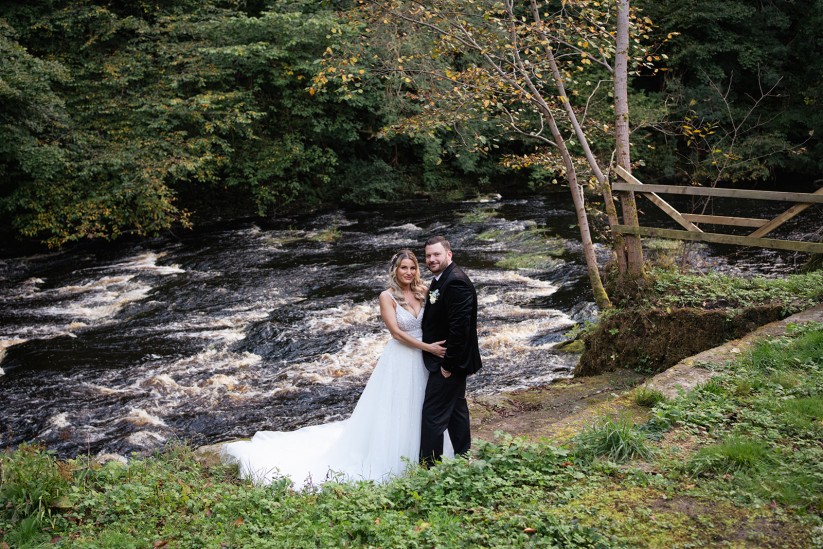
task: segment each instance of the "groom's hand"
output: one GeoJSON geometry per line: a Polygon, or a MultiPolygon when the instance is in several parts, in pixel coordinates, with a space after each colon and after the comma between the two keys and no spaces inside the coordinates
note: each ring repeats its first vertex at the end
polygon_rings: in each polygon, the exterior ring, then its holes
{"type": "Polygon", "coordinates": [[[441,366],[441,375],[445,378],[449,378],[452,374],[452,373],[446,370],[441,366]]]}

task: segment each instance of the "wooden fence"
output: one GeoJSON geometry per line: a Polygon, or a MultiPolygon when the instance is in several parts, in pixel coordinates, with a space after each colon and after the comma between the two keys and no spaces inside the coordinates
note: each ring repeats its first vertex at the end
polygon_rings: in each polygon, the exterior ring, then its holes
{"type": "Polygon", "coordinates": [[[627,225],[617,225],[612,228],[615,232],[643,236],[788,250],[811,253],[823,253],[823,243],[807,242],[769,238],[763,238],[770,232],[808,208],[813,204],[823,204],[823,187],[814,193],[781,192],[666,185],[645,185],[619,165],[616,173],[625,181],[617,181],[612,186],[613,191],[640,193],[654,203],[686,230],[677,230],[627,225]],[[765,219],[680,213],[657,194],[669,194],[778,201],[796,203],[787,210],[772,219],[765,219]],[[752,227],[757,229],[746,236],[705,232],[694,223],[702,223],[743,227],[752,227]]]}

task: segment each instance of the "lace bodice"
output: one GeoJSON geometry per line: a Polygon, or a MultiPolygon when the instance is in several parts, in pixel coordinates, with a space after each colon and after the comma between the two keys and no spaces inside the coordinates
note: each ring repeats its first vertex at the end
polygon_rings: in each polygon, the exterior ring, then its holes
{"type": "Polygon", "coordinates": [[[402,307],[392,295],[392,299],[395,300],[396,306],[396,315],[398,326],[400,329],[418,339],[422,339],[422,320],[423,312],[425,307],[421,308],[419,314],[416,318],[414,314],[402,307]]]}

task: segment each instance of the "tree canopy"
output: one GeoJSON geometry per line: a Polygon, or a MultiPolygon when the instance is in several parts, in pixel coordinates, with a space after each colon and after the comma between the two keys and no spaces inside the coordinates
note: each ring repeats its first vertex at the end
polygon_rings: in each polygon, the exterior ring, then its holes
{"type": "MultiPolygon", "coordinates": [[[[308,210],[336,203],[367,203],[398,199],[419,192],[449,197],[493,188],[515,168],[524,169],[522,181],[563,182],[570,175],[556,147],[535,148],[535,142],[550,134],[538,110],[523,108],[542,94],[547,111],[559,117],[566,106],[551,89],[550,68],[539,34],[518,34],[518,48],[530,78],[490,84],[476,63],[507,28],[475,25],[478,49],[445,39],[413,37],[396,19],[390,32],[374,34],[344,74],[329,75],[330,60],[363,38],[366,26],[379,23],[350,2],[194,0],[37,0],[2,3],[0,18],[0,209],[3,228],[57,246],[81,239],[153,234],[177,226],[188,226],[210,216],[273,215],[285,210],[308,210]],[[321,80],[346,85],[331,94],[321,80]]],[[[637,50],[638,71],[629,84],[632,161],[652,179],[688,177],[697,182],[769,180],[788,175],[807,180],[819,177],[821,66],[819,25],[823,20],[823,2],[734,0],[725,3],[635,0],[634,38],[661,47],[656,50],[637,50]]],[[[556,60],[595,156],[608,160],[614,147],[611,77],[613,1],[537,1],[550,36],[563,44],[556,60]]],[[[504,2],[459,2],[467,23],[505,8],[504,2]]],[[[579,136],[564,134],[585,182],[589,173],[579,136]]],[[[444,2],[418,4],[429,12],[444,2]]],[[[382,9],[391,9],[395,1],[375,2],[382,9]]]]}

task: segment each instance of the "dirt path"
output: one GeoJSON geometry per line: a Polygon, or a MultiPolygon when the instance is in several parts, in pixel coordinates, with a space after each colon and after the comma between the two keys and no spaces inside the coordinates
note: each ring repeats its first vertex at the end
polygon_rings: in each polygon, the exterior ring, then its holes
{"type": "Polygon", "coordinates": [[[647,418],[648,410],[634,404],[630,390],[642,382],[672,398],[680,390],[688,390],[708,380],[714,374],[702,365],[731,361],[762,337],[783,335],[790,324],[801,324],[809,322],[823,322],[823,304],[815,307],[782,320],[765,325],[745,336],[687,358],[667,370],[648,379],[633,371],[619,370],[595,376],[563,380],[549,386],[498,395],[469,398],[472,417],[472,436],[485,440],[493,440],[495,432],[499,431],[533,440],[548,438],[557,443],[565,442],[576,433],[603,415],[627,415],[637,421],[647,418]]]}

